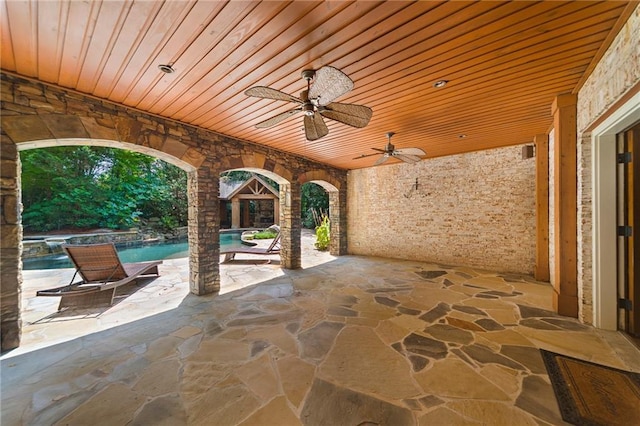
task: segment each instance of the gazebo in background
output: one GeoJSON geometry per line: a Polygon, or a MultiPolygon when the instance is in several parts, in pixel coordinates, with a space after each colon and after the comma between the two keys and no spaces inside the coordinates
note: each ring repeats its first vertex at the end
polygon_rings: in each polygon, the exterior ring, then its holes
{"type": "Polygon", "coordinates": [[[244,182],[232,182],[220,181],[220,220],[221,228],[263,228],[275,224],[279,224],[279,191],[257,175],[253,175],[244,182]]]}

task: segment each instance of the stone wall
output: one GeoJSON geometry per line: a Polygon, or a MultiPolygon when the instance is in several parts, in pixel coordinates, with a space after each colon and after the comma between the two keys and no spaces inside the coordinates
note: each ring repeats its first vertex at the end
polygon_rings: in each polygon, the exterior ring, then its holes
{"type": "Polygon", "coordinates": [[[477,267],[500,271],[532,274],[535,266],[535,159],[522,160],[522,146],[517,146],[425,160],[413,165],[401,163],[350,171],[348,179],[348,243],[349,253],[435,262],[446,264],[477,267]]]}
{"type": "Polygon", "coordinates": [[[593,323],[593,264],[592,181],[593,172],[591,136],[587,129],[601,117],[609,113],[612,106],[640,82],[640,4],[634,11],[603,57],[578,93],[577,118],[578,140],[578,171],[578,272],[579,320],[589,324],[593,323]]]}
{"type": "Polygon", "coordinates": [[[638,5],[613,42],[578,93],[577,128],[579,134],[586,129],[598,118],[607,112],[611,106],[640,81],[640,5],[638,5]]]}
{"type": "Polygon", "coordinates": [[[0,206],[1,210],[0,225],[0,326],[1,350],[18,347],[20,340],[21,316],[20,318],[22,276],[20,259],[22,246],[22,228],[20,224],[21,204],[19,197],[20,179],[20,161],[17,149],[4,135],[0,135],[1,144],[0,159],[0,206]]]}

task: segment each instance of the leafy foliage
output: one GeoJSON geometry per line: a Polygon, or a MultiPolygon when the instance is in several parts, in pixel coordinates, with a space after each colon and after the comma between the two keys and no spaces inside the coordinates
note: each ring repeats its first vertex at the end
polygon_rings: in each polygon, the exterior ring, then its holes
{"type": "Polygon", "coordinates": [[[321,225],[316,228],[316,240],[315,247],[319,250],[324,251],[329,247],[330,241],[330,222],[328,216],[323,216],[321,225]]]}
{"type": "Polygon", "coordinates": [[[253,239],[271,239],[275,238],[278,234],[275,230],[271,229],[266,229],[264,230],[253,234],[253,239]]]}
{"type": "Polygon", "coordinates": [[[327,212],[329,208],[329,200],[328,193],[320,186],[314,183],[304,183],[301,188],[301,202],[302,222],[302,226],[306,228],[313,229],[315,225],[313,211],[327,212]]]}
{"type": "MultiPolygon", "coordinates": [[[[126,150],[102,147],[76,146],[65,146],[21,151],[22,177],[23,224],[27,232],[40,232],[72,228],[97,228],[124,229],[151,222],[165,231],[187,224],[187,206],[186,173],[177,167],[149,156],[126,150]]],[[[313,212],[328,212],[328,195],[322,187],[312,182],[302,185],[302,225],[310,229],[315,226],[313,212]]],[[[243,181],[253,176],[253,172],[231,171],[222,174],[221,180],[243,181]]],[[[278,190],[279,184],[265,176],[260,177],[278,190]]]]}
{"type": "Polygon", "coordinates": [[[158,218],[168,228],[185,225],[187,217],[186,173],[175,166],[142,154],[120,149],[81,146],[77,147],[58,147],[21,151],[22,171],[22,198],[24,207],[23,224],[28,231],[47,231],[65,228],[100,228],[121,229],[139,225],[142,219],[158,218]]]}

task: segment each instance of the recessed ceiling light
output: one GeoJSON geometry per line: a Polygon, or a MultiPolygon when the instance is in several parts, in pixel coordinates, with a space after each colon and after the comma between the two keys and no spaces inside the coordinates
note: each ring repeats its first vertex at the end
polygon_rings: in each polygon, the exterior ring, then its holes
{"type": "Polygon", "coordinates": [[[175,69],[169,64],[161,64],[157,67],[163,72],[169,74],[175,72],[175,69]]]}
{"type": "Polygon", "coordinates": [[[433,86],[435,88],[442,88],[446,86],[448,82],[448,80],[439,80],[435,82],[434,81],[433,86]]]}
{"type": "Polygon", "coordinates": [[[459,137],[457,138],[463,139],[467,137],[467,135],[465,134],[461,134],[457,136],[459,137]]]}

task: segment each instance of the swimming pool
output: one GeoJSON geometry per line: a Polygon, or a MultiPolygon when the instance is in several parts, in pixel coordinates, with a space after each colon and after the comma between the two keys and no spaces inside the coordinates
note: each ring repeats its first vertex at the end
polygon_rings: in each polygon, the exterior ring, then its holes
{"type": "MultiPolygon", "coordinates": [[[[160,242],[136,246],[122,247],[117,247],[118,254],[122,262],[126,263],[179,258],[188,257],[189,253],[188,242],[184,241],[177,242],[174,241],[170,242],[160,242]]],[[[52,255],[23,259],[23,270],[57,269],[74,267],[64,252],[52,255]]],[[[221,248],[231,248],[242,245],[241,236],[241,232],[224,232],[220,234],[220,244],[221,248]]]]}

